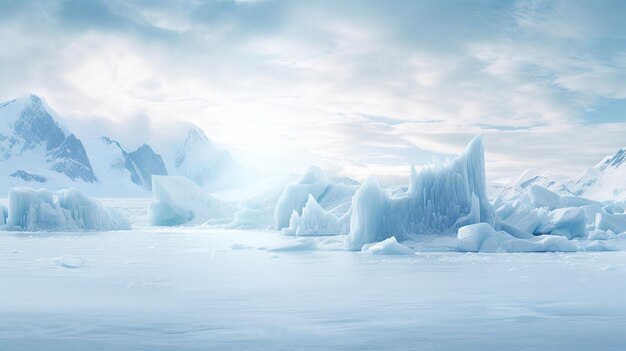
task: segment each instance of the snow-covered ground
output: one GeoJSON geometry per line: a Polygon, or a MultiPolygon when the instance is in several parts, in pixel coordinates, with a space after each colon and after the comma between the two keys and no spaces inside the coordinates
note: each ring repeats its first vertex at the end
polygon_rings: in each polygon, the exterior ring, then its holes
{"type": "MultiPolygon", "coordinates": [[[[343,250],[345,236],[296,238],[269,231],[242,231],[201,228],[147,228],[145,199],[105,200],[104,204],[126,210],[135,229],[128,231],[68,233],[0,232],[0,350],[347,350],[622,350],[626,342],[626,298],[626,251],[559,253],[463,253],[454,251],[456,237],[425,237],[423,241],[404,243],[420,251],[412,255],[381,255],[343,250]]],[[[616,238],[611,244],[623,247],[625,243],[616,238]]]]}

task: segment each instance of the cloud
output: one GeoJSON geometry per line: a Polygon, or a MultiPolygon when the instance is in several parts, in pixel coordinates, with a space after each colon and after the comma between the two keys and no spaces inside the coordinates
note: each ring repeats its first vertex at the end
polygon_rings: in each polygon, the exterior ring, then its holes
{"type": "Polygon", "coordinates": [[[394,173],[412,163],[422,164],[462,150],[462,146],[478,132],[486,135],[489,169],[499,181],[513,177],[530,165],[565,176],[574,174],[624,144],[614,131],[623,129],[619,118],[611,117],[618,125],[609,125],[593,111],[610,110],[613,116],[620,114],[626,94],[622,83],[626,77],[624,6],[620,2],[518,1],[485,3],[462,1],[432,2],[400,1],[388,4],[377,1],[326,1],[304,2],[280,1],[8,1],[0,14],[0,39],[7,50],[0,50],[0,96],[3,100],[30,91],[42,94],[57,111],[75,116],[105,116],[117,124],[144,114],[156,122],[180,118],[201,125],[215,142],[233,149],[239,156],[269,169],[288,168],[300,169],[317,162],[344,174],[362,177],[365,173],[394,173]],[[551,157],[550,150],[560,150],[557,157],[551,157]]]}

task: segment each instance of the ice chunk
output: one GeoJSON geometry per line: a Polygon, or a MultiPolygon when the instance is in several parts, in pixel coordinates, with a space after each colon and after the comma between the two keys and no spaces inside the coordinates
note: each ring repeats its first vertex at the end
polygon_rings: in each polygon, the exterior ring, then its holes
{"type": "MultiPolygon", "coordinates": [[[[324,191],[316,200],[323,209],[339,218],[345,216],[351,209],[352,198],[355,192],[358,188],[361,185],[352,180],[347,178],[331,178],[330,182],[324,191]]],[[[349,225],[349,214],[347,220],[349,225]]]]}
{"type": "Polygon", "coordinates": [[[53,259],[53,262],[63,268],[82,268],[87,266],[87,265],[86,261],[81,257],[77,256],[66,255],[64,255],[53,259]]]}
{"type": "Polygon", "coordinates": [[[564,237],[546,235],[523,239],[516,238],[509,234],[503,231],[496,231],[493,227],[486,223],[478,223],[460,228],[458,232],[458,246],[460,251],[475,252],[531,252],[554,251],[576,251],[580,249],[576,244],[564,237]]]}
{"type": "MultiPolygon", "coordinates": [[[[226,226],[232,228],[242,229],[251,228],[262,228],[263,224],[267,222],[267,218],[269,217],[271,223],[271,211],[268,209],[251,207],[247,206],[243,206],[234,213],[233,217],[233,221],[226,226]]],[[[272,225],[270,224],[265,226],[265,228],[272,225]]]]}
{"type": "Polygon", "coordinates": [[[624,209],[620,204],[613,202],[606,204],[605,205],[601,207],[604,211],[610,214],[620,214],[624,213],[624,209]]]}
{"type": "Polygon", "coordinates": [[[507,222],[501,221],[499,221],[497,226],[500,230],[504,231],[513,236],[520,239],[526,239],[533,238],[534,236],[535,235],[530,232],[525,231],[507,222]]]}
{"type": "Polygon", "coordinates": [[[0,224],[5,224],[7,220],[8,215],[8,211],[7,207],[1,204],[0,205],[0,224]]]}
{"type": "Polygon", "coordinates": [[[282,252],[289,251],[293,251],[314,250],[317,248],[317,244],[315,240],[311,238],[297,238],[299,239],[292,240],[284,243],[269,247],[265,250],[270,251],[282,252]]]}
{"type": "Polygon", "coordinates": [[[546,207],[553,210],[560,207],[560,202],[561,200],[559,195],[547,189],[537,185],[532,185],[529,190],[528,193],[530,199],[530,203],[537,208],[546,207]]]}
{"type": "Polygon", "coordinates": [[[282,229],[284,233],[290,235],[304,236],[327,235],[347,234],[348,231],[347,222],[342,223],[336,216],[325,211],[317,202],[313,196],[309,194],[307,202],[305,206],[302,210],[302,215],[300,215],[294,210],[291,217],[289,228],[282,229]]]}
{"type": "Polygon", "coordinates": [[[414,255],[415,253],[413,250],[406,246],[399,243],[393,236],[378,243],[367,244],[362,247],[361,251],[375,255],[414,255]]]}
{"type": "Polygon", "coordinates": [[[589,240],[608,240],[612,234],[612,233],[609,229],[608,233],[607,231],[598,230],[594,230],[589,232],[588,237],[589,240]]]}
{"type": "MultiPolygon", "coordinates": [[[[359,183],[344,177],[327,179],[323,172],[317,167],[313,167],[303,176],[298,178],[282,179],[276,179],[265,183],[265,187],[259,192],[259,188],[248,188],[247,196],[257,190],[255,196],[243,198],[238,210],[234,213],[233,220],[227,227],[242,229],[248,228],[271,229],[277,229],[276,217],[282,217],[285,211],[292,207],[289,214],[287,226],[282,229],[287,233],[295,234],[295,230],[288,229],[294,210],[298,217],[302,216],[302,212],[310,195],[324,212],[339,219],[343,228],[342,233],[346,234],[349,223],[349,215],[352,197],[359,183]],[[304,203],[300,205],[298,198],[304,195],[304,203]],[[298,200],[290,203],[294,198],[298,200]]],[[[316,235],[328,235],[328,230],[322,230],[318,233],[313,232],[314,227],[310,227],[307,234],[316,235]]],[[[233,197],[234,191],[220,193],[221,196],[233,197]]]]}
{"type": "Polygon", "coordinates": [[[522,230],[533,234],[539,225],[549,215],[549,208],[535,208],[530,205],[525,203],[517,204],[517,207],[511,207],[515,210],[507,216],[499,208],[496,212],[502,220],[522,230]]]}
{"type": "Polygon", "coordinates": [[[614,233],[618,234],[626,232],[626,214],[612,214],[601,211],[596,214],[596,229],[603,231],[611,231],[614,233]]]}
{"type": "Polygon", "coordinates": [[[300,214],[308,199],[311,194],[315,199],[323,194],[329,182],[323,171],[318,166],[313,166],[304,174],[297,184],[287,186],[284,190],[276,205],[274,214],[275,226],[278,230],[289,227],[292,212],[295,211],[300,214]]]}
{"type": "Polygon", "coordinates": [[[480,222],[494,224],[494,215],[492,207],[488,201],[485,181],[484,154],[481,136],[471,141],[463,154],[441,168],[427,168],[418,173],[413,172],[407,192],[392,194],[389,189],[382,189],[375,179],[369,178],[359,189],[353,198],[350,231],[345,247],[352,250],[360,250],[364,244],[381,241],[392,236],[400,240],[409,239],[411,235],[427,233],[438,234],[455,232],[460,226],[480,222]]]}
{"type": "Polygon", "coordinates": [[[571,207],[573,208],[560,208],[550,212],[540,223],[533,233],[536,234],[547,234],[564,236],[570,239],[577,237],[586,237],[586,221],[585,212],[579,208],[571,207]]]}
{"type": "Polygon", "coordinates": [[[593,206],[600,206],[599,202],[576,196],[561,196],[560,199],[560,207],[572,207],[593,206]]]}
{"type": "Polygon", "coordinates": [[[156,226],[195,225],[201,224],[211,220],[215,222],[230,222],[233,214],[236,209],[234,205],[219,200],[207,193],[187,177],[179,176],[152,176],[152,184],[153,202],[151,202],[149,209],[149,220],[151,224],[156,226]]]}
{"type": "Polygon", "coordinates": [[[111,230],[130,229],[130,224],[122,213],[112,208],[105,207],[99,202],[89,198],[76,189],[72,188],[54,192],[44,189],[37,190],[24,187],[17,187],[9,190],[9,205],[7,227],[12,230],[39,231],[69,231],[92,230],[111,230]]]}
{"type": "Polygon", "coordinates": [[[548,234],[565,236],[570,238],[587,236],[587,230],[595,228],[595,214],[600,210],[600,204],[594,201],[574,196],[561,196],[556,193],[537,185],[532,185],[523,193],[511,201],[499,198],[497,202],[496,213],[501,223],[507,224],[533,234],[548,234]]]}

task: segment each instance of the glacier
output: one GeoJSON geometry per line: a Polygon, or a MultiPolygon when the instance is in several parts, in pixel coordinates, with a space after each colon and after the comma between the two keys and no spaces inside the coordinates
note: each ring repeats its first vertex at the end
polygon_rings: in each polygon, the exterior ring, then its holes
{"type": "Polygon", "coordinates": [[[5,229],[23,231],[103,231],[131,229],[128,219],[118,210],[104,206],[99,202],[89,198],[77,189],[73,188],[65,189],[54,192],[46,189],[36,189],[24,187],[17,187],[10,190],[8,198],[9,203],[5,229]]]}
{"type": "Polygon", "coordinates": [[[439,234],[452,234],[465,225],[482,222],[494,225],[495,219],[492,207],[487,197],[482,136],[477,136],[468,145],[464,153],[440,168],[428,167],[417,173],[413,167],[407,191],[393,194],[391,189],[383,189],[375,178],[371,177],[359,188],[353,198],[350,231],[346,241],[346,249],[359,250],[366,244],[381,241],[393,236],[399,241],[410,239],[412,236],[426,233],[439,234]]]}

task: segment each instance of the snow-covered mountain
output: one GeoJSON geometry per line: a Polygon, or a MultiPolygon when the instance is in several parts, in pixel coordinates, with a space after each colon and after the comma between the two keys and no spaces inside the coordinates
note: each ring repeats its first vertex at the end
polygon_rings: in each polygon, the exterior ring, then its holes
{"type": "Polygon", "coordinates": [[[561,195],[571,195],[583,197],[598,201],[622,201],[626,200],[626,148],[622,148],[613,155],[606,157],[596,165],[586,170],[577,176],[564,181],[560,181],[546,173],[535,169],[530,169],[524,172],[521,176],[504,187],[499,196],[505,200],[512,198],[517,194],[523,193],[533,185],[539,185],[561,195]]]}
{"type": "Polygon", "coordinates": [[[120,154],[111,165],[113,168],[126,169],[130,174],[130,178],[132,182],[148,190],[152,189],[151,179],[152,175],[166,175],[168,174],[162,158],[159,154],[155,153],[149,145],[144,144],[136,150],[131,152],[126,151],[119,142],[103,135],[102,139],[103,143],[116,146],[119,150],[120,154]]]}
{"type": "Polygon", "coordinates": [[[178,175],[182,175],[192,179],[195,183],[209,191],[220,190],[226,188],[244,184],[249,179],[247,171],[233,159],[230,153],[226,150],[220,150],[215,148],[201,129],[192,125],[188,132],[183,145],[177,150],[174,164],[178,175]]]}
{"type": "Polygon", "coordinates": [[[526,192],[532,185],[538,185],[561,195],[573,195],[565,184],[546,173],[536,169],[528,169],[522,173],[519,177],[508,184],[501,190],[499,197],[503,200],[511,200],[526,192]]]}
{"type": "Polygon", "coordinates": [[[601,162],[583,172],[582,174],[567,181],[566,183],[571,192],[576,195],[585,197],[596,200],[626,200],[626,148],[622,148],[613,155],[604,158],[601,162]]]}
{"type": "Polygon", "coordinates": [[[0,198],[13,186],[45,187],[52,189],[76,187],[94,196],[146,196],[150,194],[152,175],[185,175],[208,191],[219,190],[244,183],[248,172],[235,161],[228,151],[215,148],[201,129],[191,124],[180,122],[182,128],[176,128],[180,133],[174,135],[174,141],[149,140],[149,136],[141,136],[147,139],[134,140],[134,145],[142,145],[135,149],[116,139],[114,135],[101,135],[96,131],[81,135],[71,132],[72,126],[50,108],[40,96],[28,95],[0,104],[0,198]]]}
{"type": "Polygon", "coordinates": [[[36,173],[43,169],[62,174],[73,180],[80,180],[90,183],[98,181],[81,140],[59,125],[40,98],[35,95],[31,95],[0,104],[0,160],[9,163],[14,163],[16,168],[11,171],[11,177],[19,178],[25,181],[45,182],[46,177],[36,173]],[[19,162],[28,158],[38,158],[37,167],[26,170],[18,166],[26,166],[29,162],[19,162]]]}

